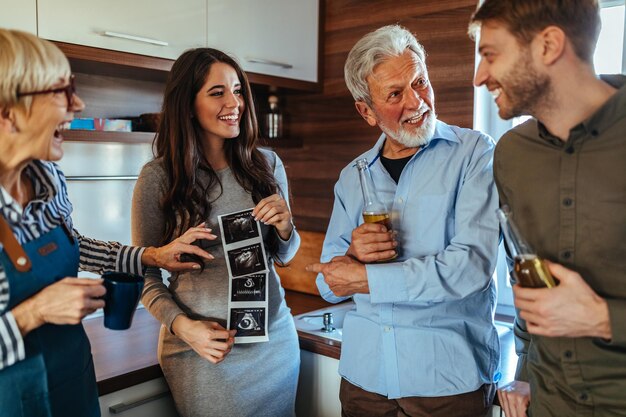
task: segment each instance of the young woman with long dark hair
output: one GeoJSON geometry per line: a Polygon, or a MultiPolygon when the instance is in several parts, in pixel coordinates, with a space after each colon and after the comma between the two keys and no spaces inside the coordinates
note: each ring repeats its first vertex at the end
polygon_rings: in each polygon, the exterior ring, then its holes
{"type": "Polygon", "coordinates": [[[275,153],[257,147],[257,123],[249,84],[245,73],[231,57],[215,49],[201,48],[185,52],[174,64],[167,81],[160,125],[156,140],[156,158],[144,167],[136,186],[133,199],[133,241],[138,242],[169,242],[189,227],[203,222],[216,233],[220,231],[216,216],[254,207],[253,214],[262,224],[262,234],[268,256],[268,313],[269,342],[233,345],[235,332],[227,330],[229,275],[220,238],[216,236],[202,245],[215,259],[203,263],[203,270],[171,275],[168,287],[163,283],[160,271],[154,268],[147,271],[143,303],[163,325],[159,340],[159,360],[181,416],[293,416],[299,365],[299,349],[294,323],[284,300],[284,293],[272,261],[288,261],[298,250],[300,239],[293,225],[287,198],[287,180],[283,164],[275,153]]]}

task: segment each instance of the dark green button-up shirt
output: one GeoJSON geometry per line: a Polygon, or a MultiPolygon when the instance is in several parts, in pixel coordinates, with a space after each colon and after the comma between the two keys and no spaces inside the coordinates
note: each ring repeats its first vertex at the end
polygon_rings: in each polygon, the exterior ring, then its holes
{"type": "Polygon", "coordinates": [[[522,320],[516,322],[516,331],[520,361],[517,378],[531,382],[531,403],[529,412],[532,417],[557,416],[626,416],[626,85],[626,77],[614,76],[604,79],[619,90],[591,117],[572,129],[566,143],[554,137],[537,120],[531,120],[506,133],[497,145],[494,158],[494,174],[502,204],[509,205],[521,233],[540,256],[579,272],[594,291],[608,302],[613,339],[609,342],[594,338],[555,338],[529,335],[522,320]]]}

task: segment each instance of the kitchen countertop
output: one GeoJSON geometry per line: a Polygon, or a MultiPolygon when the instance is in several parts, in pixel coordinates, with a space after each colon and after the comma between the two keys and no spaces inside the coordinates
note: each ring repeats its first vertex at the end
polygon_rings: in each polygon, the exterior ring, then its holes
{"type": "MultiPolygon", "coordinates": [[[[103,395],[163,376],[157,360],[157,343],[160,327],[160,323],[145,309],[138,309],[135,314],[131,328],[125,331],[117,331],[106,329],[103,324],[103,316],[85,320],[83,324],[91,343],[99,394],[103,395]]],[[[320,298],[322,297],[286,290],[286,301],[294,316],[331,305],[320,298]]],[[[300,344],[301,348],[338,359],[341,344],[337,342],[301,332],[299,332],[300,344]]]]}
{"type": "MultiPolygon", "coordinates": [[[[157,342],[160,324],[146,309],[140,309],[136,311],[131,329],[126,331],[115,331],[104,328],[103,317],[90,319],[83,322],[91,343],[100,396],[163,376],[157,361],[157,342]]],[[[333,358],[339,359],[341,343],[314,335],[298,331],[301,349],[333,358]]],[[[332,305],[317,296],[286,290],[286,301],[294,316],[303,313],[326,307],[332,305]]],[[[507,382],[513,379],[517,357],[514,350],[513,333],[512,331],[501,337],[501,361],[502,381],[507,382]]]]}

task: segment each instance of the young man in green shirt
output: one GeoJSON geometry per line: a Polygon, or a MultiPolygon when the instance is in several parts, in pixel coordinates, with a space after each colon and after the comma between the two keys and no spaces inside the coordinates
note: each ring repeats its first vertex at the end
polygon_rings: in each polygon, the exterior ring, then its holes
{"type": "Polygon", "coordinates": [[[516,381],[500,390],[499,396],[507,417],[528,416],[626,416],[626,227],[626,87],[626,76],[598,77],[594,71],[592,58],[600,28],[597,0],[486,0],[471,18],[470,33],[480,37],[479,48],[481,59],[474,81],[476,86],[486,86],[494,96],[501,117],[507,119],[525,114],[532,115],[532,119],[506,133],[498,143],[494,158],[494,174],[502,205],[508,205],[522,234],[541,258],[549,260],[549,269],[560,285],[551,289],[513,288],[518,315],[515,328],[520,356],[516,381]]]}

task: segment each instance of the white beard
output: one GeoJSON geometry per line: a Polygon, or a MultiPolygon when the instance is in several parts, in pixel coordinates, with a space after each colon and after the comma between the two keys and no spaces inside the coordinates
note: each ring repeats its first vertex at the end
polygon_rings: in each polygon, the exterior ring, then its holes
{"type": "Polygon", "coordinates": [[[379,122],[379,126],[388,137],[409,148],[415,148],[427,145],[434,135],[436,124],[436,114],[432,111],[427,113],[422,125],[416,130],[411,132],[401,126],[398,131],[394,131],[379,122]]]}

